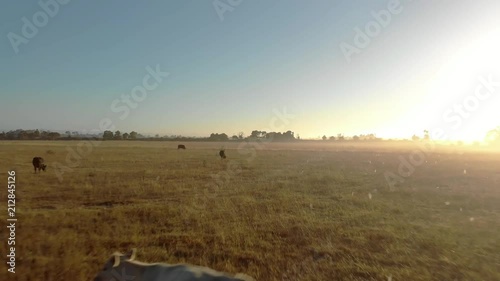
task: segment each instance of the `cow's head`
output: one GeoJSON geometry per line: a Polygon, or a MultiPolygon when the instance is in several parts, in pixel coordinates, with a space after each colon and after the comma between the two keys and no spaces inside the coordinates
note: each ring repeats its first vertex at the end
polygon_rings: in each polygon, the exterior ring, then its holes
{"type": "Polygon", "coordinates": [[[44,172],[46,170],[47,166],[46,164],[41,164],[41,168],[44,172]]]}
{"type": "Polygon", "coordinates": [[[136,253],[136,249],[133,249],[125,255],[116,251],[106,263],[101,271],[97,275],[94,279],[94,281],[114,281],[118,280],[122,281],[132,281],[136,279],[136,277],[131,269],[127,270],[127,264],[122,262],[125,261],[134,260],[136,253]]]}

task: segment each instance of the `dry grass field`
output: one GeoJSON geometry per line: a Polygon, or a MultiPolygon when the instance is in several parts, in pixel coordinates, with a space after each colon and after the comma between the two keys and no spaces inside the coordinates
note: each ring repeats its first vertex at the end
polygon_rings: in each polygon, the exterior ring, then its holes
{"type": "Polygon", "coordinates": [[[2,182],[0,220],[7,226],[7,170],[16,170],[16,274],[6,272],[7,233],[3,225],[1,247],[3,267],[0,280],[29,280],[36,281],[91,280],[113,252],[137,248],[139,261],[151,262],[187,263],[205,266],[231,273],[244,272],[260,281],[377,280],[500,280],[500,154],[482,151],[436,150],[402,183],[390,190],[384,177],[386,171],[397,172],[401,156],[406,157],[416,146],[387,144],[356,145],[313,142],[286,144],[275,143],[262,145],[258,150],[238,149],[238,143],[185,142],[187,150],[178,150],[175,142],[104,142],[89,153],[59,180],[54,171],[54,162],[66,163],[67,148],[76,149],[77,142],[20,141],[0,143],[0,167],[2,182]],[[31,159],[35,156],[45,157],[48,170],[34,175],[31,159]],[[216,155],[221,145],[225,145],[227,158],[224,162],[216,155]]]}

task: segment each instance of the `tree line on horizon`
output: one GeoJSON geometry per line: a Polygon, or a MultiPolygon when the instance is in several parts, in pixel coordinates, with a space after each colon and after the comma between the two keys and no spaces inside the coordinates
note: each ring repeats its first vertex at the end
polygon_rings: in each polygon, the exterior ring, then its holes
{"type": "MultiPolygon", "coordinates": [[[[289,130],[285,132],[270,132],[254,130],[246,137],[243,132],[230,136],[224,133],[212,133],[207,137],[191,137],[178,135],[162,136],[158,134],[154,136],[146,136],[134,131],[122,133],[118,130],[114,132],[108,130],[98,134],[83,133],[76,131],[67,131],[63,134],[46,130],[26,130],[18,129],[6,132],[4,131],[0,132],[0,140],[79,140],[83,139],[106,140],[147,140],[156,141],[160,140],[187,141],[241,141],[245,140],[254,141],[262,140],[269,141],[296,141],[301,140],[300,136],[289,130]]],[[[375,134],[364,134],[347,137],[342,134],[328,137],[324,135],[318,139],[325,141],[382,141],[383,139],[377,138],[375,134]]],[[[484,139],[491,144],[500,144],[500,126],[489,131],[484,139]]],[[[425,129],[422,137],[415,135],[411,137],[411,141],[430,141],[429,131],[425,129]]]]}
{"type": "MultiPolygon", "coordinates": [[[[295,141],[300,140],[300,136],[289,130],[285,132],[270,132],[254,130],[247,136],[242,132],[230,136],[225,133],[212,133],[207,137],[190,137],[178,135],[162,136],[158,134],[154,136],[146,136],[134,131],[122,133],[118,130],[114,132],[109,130],[105,131],[101,134],[87,134],[76,131],[66,131],[65,133],[53,132],[45,130],[25,130],[19,129],[0,133],[0,140],[69,140],[90,139],[113,140],[167,140],[200,141],[231,141],[254,140],[279,141],[295,141]]],[[[340,141],[347,140],[375,140],[374,134],[359,137],[355,136],[352,138],[345,138],[341,133],[336,137],[332,136],[327,139],[331,141],[336,140],[340,141]]],[[[324,135],[323,139],[327,138],[324,135]]]]}
{"type": "Polygon", "coordinates": [[[190,137],[178,135],[162,136],[158,134],[154,136],[146,136],[134,131],[121,133],[123,132],[118,130],[114,132],[108,130],[103,132],[102,134],[95,134],[81,133],[77,131],[67,131],[64,133],[54,132],[46,130],[25,130],[19,129],[6,132],[4,131],[0,133],[0,140],[76,140],[85,139],[118,140],[157,140],[210,141],[233,141],[253,139],[263,139],[275,141],[291,141],[298,140],[292,131],[283,132],[276,132],[252,131],[251,136],[245,137],[243,131],[230,137],[224,133],[212,133],[207,137],[190,137]]]}

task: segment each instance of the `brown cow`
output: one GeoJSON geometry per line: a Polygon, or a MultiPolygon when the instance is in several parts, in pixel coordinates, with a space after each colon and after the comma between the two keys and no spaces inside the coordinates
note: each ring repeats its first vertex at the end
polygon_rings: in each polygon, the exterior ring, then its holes
{"type": "Polygon", "coordinates": [[[186,149],[185,145],[179,144],[178,147],[178,149],[186,149]]]}
{"type": "Polygon", "coordinates": [[[35,174],[36,174],[38,168],[39,173],[42,169],[44,172],[47,166],[47,165],[44,164],[44,159],[41,157],[34,157],[32,161],[33,167],[34,165],[35,174]]]}
{"type": "Polygon", "coordinates": [[[222,159],[226,159],[225,150],[223,149],[221,150],[220,150],[219,154],[221,158],[222,159]]]}

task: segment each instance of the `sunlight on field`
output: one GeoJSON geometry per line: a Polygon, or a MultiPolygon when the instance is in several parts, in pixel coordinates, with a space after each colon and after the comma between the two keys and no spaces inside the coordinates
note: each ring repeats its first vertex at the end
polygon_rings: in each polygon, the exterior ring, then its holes
{"type": "MultiPolygon", "coordinates": [[[[225,272],[243,272],[261,281],[304,280],[387,280],[390,275],[395,280],[500,280],[500,246],[498,236],[500,232],[500,185],[499,154],[443,148],[426,155],[425,161],[391,191],[384,176],[385,171],[397,173],[402,159],[418,147],[405,145],[372,144],[368,145],[339,145],[317,143],[262,144],[254,150],[255,144],[238,149],[239,143],[188,142],[185,150],[177,150],[177,142],[104,142],[63,175],[60,182],[54,170],[54,163],[67,164],[68,147],[75,149],[77,142],[28,141],[24,142],[0,142],[0,167],[5,182],[8,170],[15,169],[17,174],[16,203],[18,214],[16,280],[91,280],[114,251],[125,251],[134,247],[138,248],[138,260],[149,262],[187,263],[206,266],[225,272]],[[34,174],[31,160],[35,155],[45,158],[48,169],[40,174],[34,174]],[[222,161],[217,153],[221,146],[225,146],[227,159],[222,161]]],[[[2,241],[0,248],[4,254],[8,245],[2,241]]],[[[7,212],[1,212],[0,219],[5,222],[7,212]]],[[[7,196],[2,192],[2,202],[6,202],[7,196]]]]}

